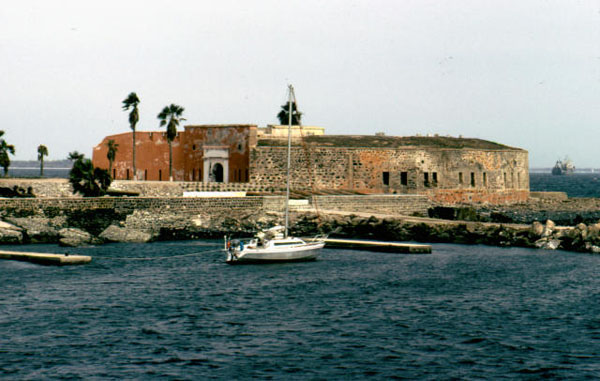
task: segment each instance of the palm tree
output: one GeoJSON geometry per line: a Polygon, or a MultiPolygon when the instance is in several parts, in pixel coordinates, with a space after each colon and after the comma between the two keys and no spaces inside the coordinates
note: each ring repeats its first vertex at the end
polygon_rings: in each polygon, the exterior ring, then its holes
{"type": "Polygon", "coordinates": [[[80,193],[85,197],[98,197],[105,194],[111,182],[111,178],[109,174],[105,169],[95,168],[94,167],[90,159],[86,159],[82,156],[75,161],[69,175],[69,181],[73,188],[73,193],[80,193]]]}
{"type": "Polygon", "coordinates": [[[131,107],[131,111],[129,114],[129,119],[130,127],[133,132],[133,147],[132,151],[133,171],[133,179],[137,180],[136,167],[136,124],[138,123],[139,119],[138,105],[140,101],[136,93],[132,91],[124,101],[123,99],[123,110],[129,110],[131,107]]]}
{"type": "MultiPolygon", "coordinates": [[[[279,120],[281,125],[288,125],[289,121],[289,115],[290,103],[288,102],[280,107],[282,110],[278,113],[277,117],[279,120]]],[[[296,102],[292,102],[291,107],[292,105],[292,125],[300,125],[302,113],[297,110],[296,102]]]]}
{"type": "Polygon", "coordinates": [[[4,131],[0,129],[0,165],[4,171],[4,176],[6,177],[8,172],[8,168],[10,165],[10,161],[9,154],[15,155],[15,150],[14,146],[7,143],[2,137],[4,135],[4,131]]]}
{"type": "Polygon", "coordinates": [[[119,144],[118,146],[113,139],[109,139],[107,143],[108,150],[107,153],[107,158],[109,161],[109,175],[110,173],[112,179],[112,169],[113,163],[115,159],[119,144]]]}
{"type": "Polygon", "coordinates": [[[177,127],[180,121],[185,121],[186,119],[181,117],[182,113],[184,112],[184,108],[174,104],[169,105],[171,106],[167,106],[158,114],[157,118],[160,119],[160,127],[167,125],[167,139],[169,146],[169,178],[171,182],[173,180],[172,175],[172,142],[177,134],[177,127]]]}
{"type": "Polygon", "coordinates": [[[78,160],[79,159],[83,159],[84,155],[85,154],[82,154],[77,151],[72,151],[74,152],[70,152],[67,158],[68,160],[73,162],[78,160]]]}
{"type": "Polygon", "coordinates": [[[43,177],[44,161],[44,156],[48,156],[48,150],[46,146],[44,145],[39,145],[37,149],[38,155],[38,161],[40,161],[40,177],[43,177]]]}

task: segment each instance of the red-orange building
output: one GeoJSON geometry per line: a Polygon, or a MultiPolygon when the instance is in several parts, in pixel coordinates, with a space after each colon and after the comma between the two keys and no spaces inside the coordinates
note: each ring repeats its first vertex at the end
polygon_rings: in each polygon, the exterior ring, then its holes
{"type": "MultiPolygon", "coordinates": [[[[250,147],[256,146],[257,126],[248,124],[237,124],[235,125],[195,125],[185,126],[183,131],[179,131],[172,143],[172,175],[174,181],[233,182],[249,182],[250,147]]],[[[136,131],[136,171],[138,180],[169,181],[169,147],[164,131],[136,131]]],[[[94,166],[109,169],[109,162],[107,158],[108,141],[113,139],[118,146],[111,174],[114,179],[134,179],[132,158],[133,132],[129,132],[105,137],[101,143],[94,147],[92,158],[94,166]]]]}

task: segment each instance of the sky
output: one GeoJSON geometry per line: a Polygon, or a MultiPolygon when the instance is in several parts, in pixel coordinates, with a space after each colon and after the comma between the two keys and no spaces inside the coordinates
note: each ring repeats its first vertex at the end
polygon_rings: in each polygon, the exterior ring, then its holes
{"type": "Polygon", "coordinates": [[[569,156],[577,167],[600,167],[600,0],[346,0],[162,1],[0,0],[0,107],[5,141],[17,148],[13,160],[35,160],[40,143],[49,147],[48,161],[64,159],[75,150],[89,155],[104,136],[131,131],[121,102],[133,90],[141,99],[138,131],[160,130],[157,115],[164,106],[174,103],[184,107],[185,124],[276,124],[280,106],[286,102],[287,84],[294,86],[299,108],[304,114],[303,124],[325,127],[326,133],[405,136],[433,134],[481,138],[528,150],[530,167],[551,167],[557,159],[569,156]]]}

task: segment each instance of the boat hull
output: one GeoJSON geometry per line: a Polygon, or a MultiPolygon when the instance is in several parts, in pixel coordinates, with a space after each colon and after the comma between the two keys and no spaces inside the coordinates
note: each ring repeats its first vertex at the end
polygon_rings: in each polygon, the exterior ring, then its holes
{"type": "Polygon", "coordinates": [[[263,263],[277,263],[294,262],[313,261],[317,259],[320,250],[324,247],[324,243],[319,242],[305,245],[302,247],[287,248],[275,251],[274,250],[246,249],[230,253],[228,251],[227,262],[228,264],[263,263]]]}

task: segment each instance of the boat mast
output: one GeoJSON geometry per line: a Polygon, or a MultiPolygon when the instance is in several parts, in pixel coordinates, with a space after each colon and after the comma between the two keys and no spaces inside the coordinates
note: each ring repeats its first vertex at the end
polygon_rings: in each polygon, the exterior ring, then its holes
{"type": "Polygon", "coordinates": [[[292,99],[295,99],[295,96],[293,87],[291,84],[287,86],[289,90],[288,105],[288,137],[287,160],[287,177],[285,209],[285,228],[284,237],[288,238],[289,220],[289,207],[290,185],[290,174],[291,152],[291,137],[292,115],[292,99]]]}

